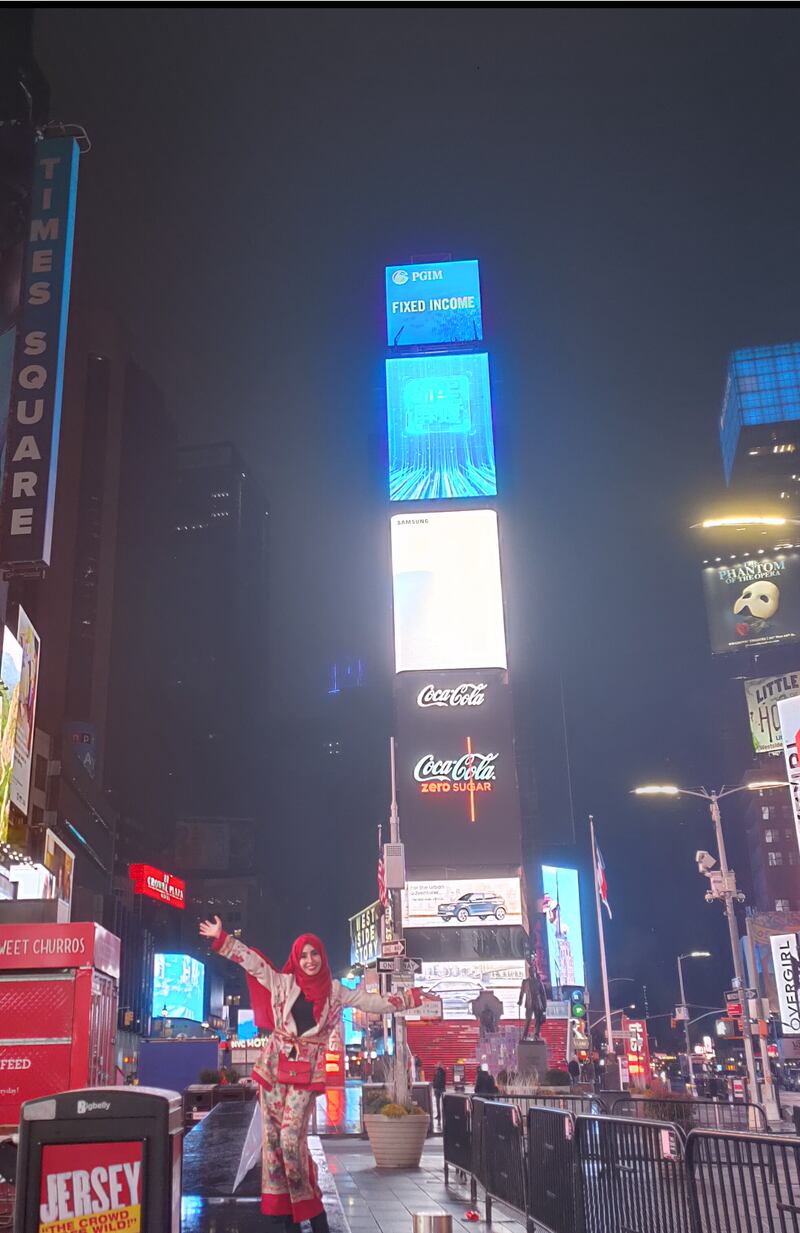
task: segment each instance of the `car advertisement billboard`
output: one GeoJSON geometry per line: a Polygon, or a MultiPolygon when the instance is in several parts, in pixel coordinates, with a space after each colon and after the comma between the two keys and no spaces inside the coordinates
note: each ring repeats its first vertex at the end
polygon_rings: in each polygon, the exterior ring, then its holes
{"type": "Polygon", "coordinates": [[[800,1036],[800,963],[798,955],[798,934],[778,934],[770,937],[770,942],[779,1009],[781,1032],[783,1036],[800,1036]]]}
{"type": "Polygon", "coordinates": [[[397,794],[409,868],[452,868],[457,859],[461,873],[469,868],[518,867],[521,863],[521,823],[514,751],[512,703],[506,672],[500,670],[406,673],[395,677],[395,710],[397,794]]]}
{"type": "Polygon", "coordinates": [[[415,977],[415,985],[442,999],[444,1019],[468,1019],[472,1017],[471,1004],[483,990],[491,990],[503,1005],[503,1018],[516,1019],[520,1018],[519,999],[522,982],[525,977],[525,963],[521,960],[504,961],[450,962],[422,962],[422,972],[415,977]]]}
{"type": "Polygon", "coordinates": [[[543,897],[540,906],[545,915],[548,949],[550,981],[553,989],[564,986],[586,986],[580,903],[579,878],[575,869],[543,865],[542,870],[543,897]]]}
{"type": "Polygon", "coordinates": [[[717,655],[744,648],[794,641],[800,638],[800,552],[776,553],[706,567],[703,572],[703,582],[712,652],[717,655]]]}
{"type": "Polygon", "coordinates": [[[782,749],[782,744],[778,704],[782,699],[800,696],[800,671],[779,674],[775,676],[745,680],[744,685],[754,753],[779,753],[782,749]]]}
{"type": "Polygon", "coordinates": [[[497,514],[493,510],[470,510],[393,516],[391,522],[394,619],[395,672],[436,670],[507,667],[497,514]]]}
{"type": "Polygon", "coordinates": [[[495,496],[497,491],[488,355],[484,352],[452,355],[428,355],[387,359],[386,378],[389,459],[389,494],[392,501],[430,500],[495,496]]]}
{"type": "Polygon", "coordinates": [[[479,265],[477,260],[459,260],[389,266],[385,272],[386,298],[387,344],[391,347],[427,346],[480,341],[483,335],[482,325],[479,265]]]}
{"type": "Polygon", "coordinates": [[[22,646],[6,626],[3,631],[2,656],[0,663],[0,842],[7,842],[12,800],[12,777],[17,725],[19,714],[19,705],[23,655],[22,646]]]}
{"type": "Polygon", "coordinates": [[[187,954],[165,953],[156,953],[154,957],[154,977],[152,1013],[154,1017],[181,1018],[202,1022],[204,1005],[205,970],[202,962],[187,954]]]}
{"type": "Polygon", "coordinates": [[[402,893],[402,914],[405,928],[461,927],[480,926],[486,924],[523,925],[523,917],[521,886],[519,878],[484,878],[409,881],[402,893]]]}
{"type": "Polygon", "coordinates": [[[12,803],[22,814],[27,815],[33,754],[33,747],[40,661],[40,637],[24,611],[20,606],[18,617],[17,638],[22,650],[22,658],[18,714],[15,739],[11,792],[12,803]]]}

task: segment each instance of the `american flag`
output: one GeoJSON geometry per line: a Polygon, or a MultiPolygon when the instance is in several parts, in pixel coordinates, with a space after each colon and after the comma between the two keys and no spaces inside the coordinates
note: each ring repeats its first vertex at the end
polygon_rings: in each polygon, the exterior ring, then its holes
{"type": "Polygon", "coordinates": [[[608,901],[608,892],[605,868],[605,864],[599,847],[596,848],[597,862],[596,876],[598,888],[601,901],[608,912],[609,919],[612,919],[612,913],[608,901]]]}

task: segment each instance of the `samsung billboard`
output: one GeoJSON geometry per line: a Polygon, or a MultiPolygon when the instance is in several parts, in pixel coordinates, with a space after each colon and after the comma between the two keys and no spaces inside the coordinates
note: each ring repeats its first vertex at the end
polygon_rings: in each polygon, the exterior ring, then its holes
{"type": "Polygon", "coordinates": [[[389,494],[392,501],[475,498],[496,495],[497,491],[488,355],[484,353],[391,358],[386,361],[386,382],[389,458],[389,494]]]}
{"type": "Polygon", "coordinates": [[[468,510],[417,515],[394,515],[391,520],[394,615],[395,671],[469,670],[475,668],[507,668],[497,514],[491,510],[468,510]]]}
{"type": "Polygon", "coordinates": [[[440,867],[466,869],[517,866],[521,863],[521,829],[513,738],[512,704],[506,673],[498,670],[408,673],[395,677],[397,792],[408,861],[416,868],[440,867]]]}
{"type": "Polygon", "coordinates": [[[710,566],[702,571],[712,652],[718,654],[745,648],[795,641],[800,637],[800,552],[776,553],[710,566]]]}
{"type": "Polygon", "coordinates": [[[386,298],[387,342],[390,347],[443,345],[481,341],[483,334],[478,260],[463,260],[410,264],[386,267],[386,298]]]}

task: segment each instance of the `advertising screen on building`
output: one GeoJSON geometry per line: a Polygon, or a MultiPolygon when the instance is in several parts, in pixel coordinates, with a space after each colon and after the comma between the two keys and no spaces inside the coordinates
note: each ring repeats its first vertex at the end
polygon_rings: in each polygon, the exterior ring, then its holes
{"type": "Polygon", "coordinates": [[[144,1142],[140,1140],[117,1141],[99,1140],[94,1142],[48,1143],[41,1148],[41,1182],[38,1233],[107,1233],[111,1230],[138,1233],[142,1230],[142,1209],[144,1142]]]}
{"type": "Polygon", "coordinates": [[[782,699],[797,697],[800,693],[800,671],[783,673],[776,676],[746,680],[744,684],[753,748],[755,753],[780,753],[782,745],[778,704],[782,699]]]}
{"type": "Polygon", "coordinates": [[[391,266],[386,268],[386,296],[387,342],[389,346],[407,347],[480,341],[483,335],[478,260],[461,260],[391,266]]]}
{"type": "Polygon", "coordinates": [[[434,994],[442,1000],[444,1019],[471,1019],[470,1005],[483,990],[491,990],[503,1003],[503,1018],[516,1019],[520,1017],[518,1002],[522,982],[525,976],[525,963],[521,960],[469,962],[462,961],[444,962],[422,962],[422,972],[415,979],[415,983],[427,992],[434,994]]]}
{"type": "Polygon", "coordinates": [[[12,804],[27,816],[33,751],[40,657],[40,637],[21,606],[18,617],[17,639],[22,649],[22,660],[18,714],[16,730],[11,791],[12,804]]]}
{"type": "Polygon", "coordinates": [[[368,965],[378,958],[381,952],[380,933],[380,905],[378,900],[349,919],[350,935],[350,964],[368,965]]]}
{"type": "Polygon", "coordinates": [[[771,936],[770,942],[779,1007],[781,1031],[783,1036],[800,1036],[800,963],[798,955],[798,934],[780,934],[771,936]]]}
{"type": "Polygon", "coordinates": [[[546,865],[542,869],[543,898],[541,904],[545,916],[548,948],[550,981],[553,989],[569,985],[582,986],[586,985],[580,905],[579,880],[577,870],[546,865]]]}
{"type": "Polygon", "coordinates": [[[23,654],[21,645],[6,626],[3,631],[2,656],[0,663],[0,842],[7,841],[12,799],[12,776],[18,717],[23,654]]]}
{"type": "Polygon", "coordinates": [[[489,509],[392,516],[391,525],[394,614],[395,672],[507,667],[497,514],[489,509]]]}
{"type": "Polygon", "coordinates": [[[787,778],[798,843],[800,845],[800,749],[797,744],[800,739],[800,697],[784,699],[778,702],[778,713],[787,778]]]}
{"type": "Polygon", "coordinates": [[[130,877],[133,883],[134,894],[143,895],[176,908],[185,909],[185,882],[174,875],[144,864],[134,864],[129,867],[130,877]]]}
{"type": "Polygon", "coordinates": [[[386,368],[390,499],[403,501],[494,496],[497,491],[488,357],[487,353],[423,356],[387,359],[386,368]]]}
{"type": "Polygon", "coordinates": [[[58,837],[51,829],[47,828],[45,836],[45,846],[43,860],[44,866],[53,877],[53,893],[59,904],[59,921],[70,920],[73,885],[74,863],[74,854],[58,837]]]}
{"type": "Polygon", "coordinates": [[[712,651],[716,655],[744,648],[794,641],[800,638],[800,552],[776,553],[736,562],[721,563],[706,567],[702,573],[712,651]]]}
{"type": "Polygon", "coordinates": [[[204,1005],[205,970],[202,962],[186,954],[156,953],[154,957],[154,979],[152,1013],[154,1017],[185,1018],[202,1022],[204,1005]]]}
{"type": "Polygon", "coordinates": [[[408,928],[458,927],[479,926],[486,924],[523,925],[521,886],[519,878],[484,878],[409,881],[402,893],[403,925],[408,928]]]}
{"type": "Polygon", "coordinates": [[[504,670],[465,671],[406,673],[395,677],[395,707],[397,792],[409,869],[450,868],[457,859],[459,871],[521,865],[521,824],[514,752],[512,702],[504,670]]]}

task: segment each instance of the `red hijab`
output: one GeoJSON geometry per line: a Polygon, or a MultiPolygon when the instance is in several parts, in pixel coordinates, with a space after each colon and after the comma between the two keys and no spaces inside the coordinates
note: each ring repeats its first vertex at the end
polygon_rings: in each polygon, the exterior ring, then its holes
{"type": "MultiPolygon", "coordinates": [[[[283,973],[293,975],[305,997],[312,1003],[315,1019],[319,1020],[323,1008],[330,995],[331,987],[331,976],[324,944],[315,934],[303,934],[296,939],[291,949],[289,957],[283,968],[283,973]],[[310,944],[319,952],[322,962],[320,970],[315,977],[308,977],[300,966],[300,958],[305,944],[310,944]]],[[[274,1031],[275,1025],[271,993],[251,975],[246,976],[256,1027],[274,1031]]],[[[273,970],[275,965],[259,951],[255,951],[273,970]]]]}
{"type": "Polygon", "coordinates": [[[318,1023],[325,1004],[330,996],[331,988],[331,975],[324,945],[315,934],[306,933],[299,936],[292,945],[289,957],[282,971],[293,976],[307,1000],[312,1004],[315,1019],[318,1023]],[[301,968],[300,959],[305,945],[311,945],[318,953],[321,959],[321,965],[317,975],[309,977],[301,968]]]}

